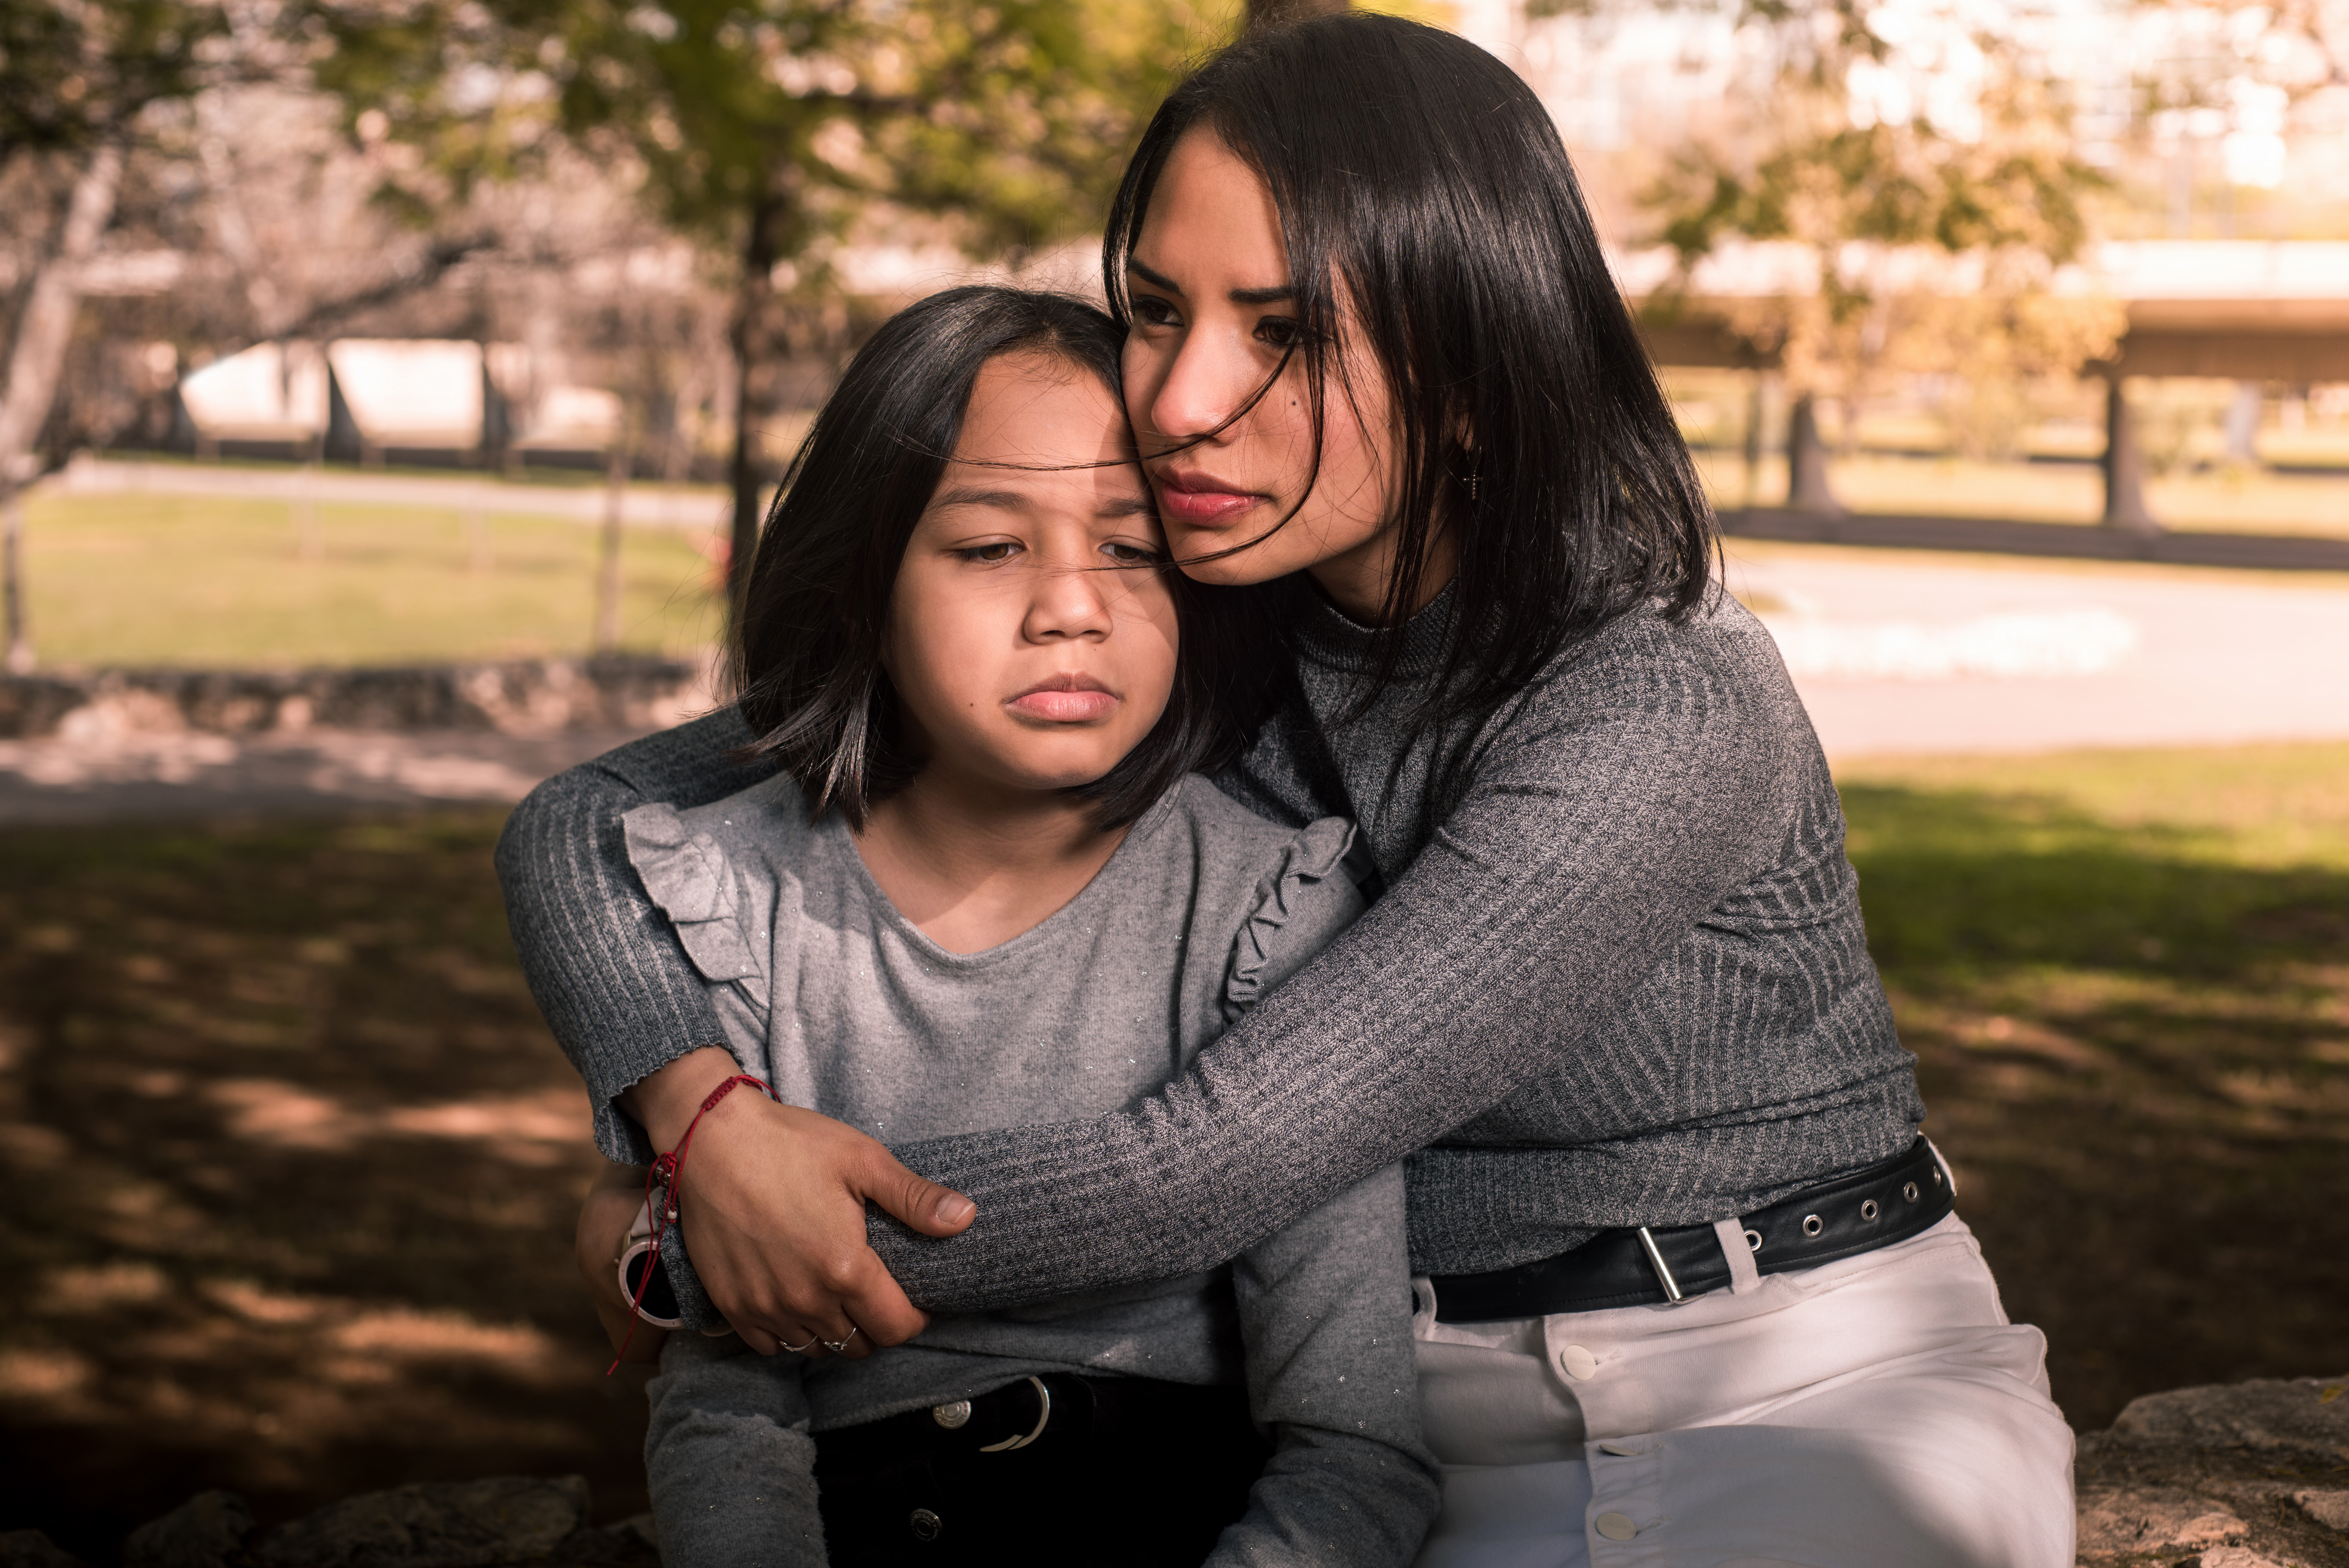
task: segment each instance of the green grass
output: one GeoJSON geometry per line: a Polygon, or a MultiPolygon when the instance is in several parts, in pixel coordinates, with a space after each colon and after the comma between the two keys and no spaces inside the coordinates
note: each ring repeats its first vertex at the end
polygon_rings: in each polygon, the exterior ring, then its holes
{"type": "Polygon", "coordinates": [[[2331,1375],[2349,1363],[2349,746],[2335,744],[1851,766],[1840,778],[1871,941],[1906,1042],[1919,1055],[1931,1131],[1964,1178],[1961,1208],[1982,1236],[2014,1316],[2048,1331],[2056,1397],[2077,1427],[2104,1426],[2129,1397],[2166,1386],[2254,1376],[2331,1375]]]}
{"type": "MultiPolygon", "coordinates": [[[[315,558],[304,558],[291,506],[280,501],[135,494],[34,497],[26,505],[28,610],[36,646],[44,667],[289,666],[519,658],[585,652],[593,637],[596,529],[561,519],[490,514],[487,561],[476,561],[464,514],[449,508],[317,504],[315,558]]],[[[698,535],[647,527],[625,534],[622,647],[678,654],[709,644],[719,629],[709,562],[698,548],[698,535]]]]}
{"type": "MultiPolygon", "coordinates": [[[[1981,462],[1953,457],[1911,458],[1866,453],[1830,463],[1830,481],[1838,500],[1854,511],[1875,514],[1970,517],[2094,525],[2102,514],[2102,480],[2092,465],[1981,462]]],[[[2261,472],[2213,470],[2151,479],[2147,485],[2147,505],[2163,525],[2181,530],[2349,536],[2349,477],[2272,474],[2261,472]]],[[[1743,457],[1735,452],[1715,450],[1696,454],[1714,504],[1730,509],[1747,504],[1747,484],[1743,457]]],[[[1774,456],[1761,462],[1754,493],[1757,504],[1782,505],[1787,493],[1785,462],[1774,456]]]]}
{"type": "MultiPolygon", "coordinates": [[[[640,1507],[642,1404],[632,1385],[602,1379],[597,1334],[570,1274],[566,1237],[588,1155],[584,1095],[533,1011],[509,949],[488,854],[502,814],[483,810],[323,822],[0,831],[0,1243],[14,1266],[0,1277],[0,1453],[25,1503],[0,1528],[36,1523],[90,1553],[202,1486],[236,1488],[278,1516],[352,1490],[423,1477],[584,1471],[610,1509],[640,1507]]],[[[2349,744],[1859,764],[1840,777],[1872,941],[1942,1145],[2013,1315],[2049,1333],[2054,1395],[2076,1427],[2103,1427],[2132,1396],[2188,1383],[2349,1369],[2349,744]]]]}

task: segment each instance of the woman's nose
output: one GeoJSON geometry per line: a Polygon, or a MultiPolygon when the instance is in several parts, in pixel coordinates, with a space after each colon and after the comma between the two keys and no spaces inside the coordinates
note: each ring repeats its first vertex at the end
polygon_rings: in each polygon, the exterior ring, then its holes
{"type": "Polygon", "coordinates": [[[1144,412],[1148,428],[1140,432],[1147,441],[1154,434],[1169,444],[1215,438],[1255,389],[1254,375],[1260,373],[1247,357],[1226,353],[1213,333],[1195,330],[1185,334],[1167,354],[1144,412]]]}

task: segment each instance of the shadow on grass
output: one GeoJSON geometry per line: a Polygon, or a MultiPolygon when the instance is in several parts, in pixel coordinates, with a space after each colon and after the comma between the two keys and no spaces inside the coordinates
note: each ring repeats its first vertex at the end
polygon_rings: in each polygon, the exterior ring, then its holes
{"type": "Polygon", "coordinates": [[[0,1529],[38,1525],[72,1549],[102,1558],[128,1529],[205,1486],[229,1486],[276,1518],[357,1490],[421,1479],[584,1471],[596,1486],[599,1516],[642,1508],[640,1378],[604,1379],[600,1340],[569,1268],[569,1230],[591,1161],[585,1094],[536,1016],[513,962],[488,857],[500,811],[388,820],[219,828],[110,827],[0,836],[0,1158],[13,1199],[0,1213],[9,1335],[0,1345],[0,1401],[11,1501],[0,1529]]]}
{"type": "Polygon", "coordinates": [[[2230,860],[2226,835],[2209,830],[2108,825],[2050,799],[1847,784],[1844,794],[1871,940],[1907,1043],[1918,1053],[1931,1130],[1961,1176],[1961,1210],[1982,1238],[2013,1316],[2048,1332],[2055,1397],[2077,1428],[2104,1427],[2130,1397],[2164,1387],[2255,1376],[2330,1375],[2349,1362],[2349,874],[2324,867],[2275,868],[2230,860]]]}
{"type": "MultiPolygon", "coordinates": [[[[536,1017],[512,959],[488,857],[500,813],[478,811],[337,823],[91,828],[0,835],[0,1168],[8,1174],[0,1401],[10,1501],[0,1529],[36,1525],[90,1557],[202,1486],[232,1486],[279,1518],[341,1494],[411,1480],[516,1472],[588,1474],[603,1517],[642,1508],[640,1380],[603,1380],[600,1340],[570,1274],[567,1235],[590,1156],[584,1095],[536,1017]]],[[[2349,873],[2242,864],[2222,833],[2113,826],[2046,800],[1856,784],[1845,790],[1872,935],[1942,1142],[2015,1316],[2049,1331],[2055,1394],[2077,1427],[2103,1426],[2128,1397],[2180,1383],[2349,1369],[2349,873]]]]}

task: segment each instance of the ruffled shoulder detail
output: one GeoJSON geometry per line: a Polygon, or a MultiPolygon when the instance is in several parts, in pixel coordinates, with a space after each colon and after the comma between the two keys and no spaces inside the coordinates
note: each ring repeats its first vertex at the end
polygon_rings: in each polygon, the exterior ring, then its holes
{"type": "Polygon", "coordinates": [[[740,880],[725,852],[709,834],[694,830],[670,804],[650,803],[629,811],[621,818],[628,857],[653,901],[668,916],[689,959],[706,979],[721,983],[763,977],[764,955],[753,946],[744,927],[740,880]]]}
{"type": "Polygon", "coordinates": [[[1278,868],[1259,884],[1257,903],[1236,936],[1222,1005],[1226,1023],[1235,1023],[1279,983],[1315,956],[1359,917],[1368,905],[1361,886],[1371,871],[1354,824],[1341,817],[1318,819],[1298,833],[1286,847],[1278,868]]]}

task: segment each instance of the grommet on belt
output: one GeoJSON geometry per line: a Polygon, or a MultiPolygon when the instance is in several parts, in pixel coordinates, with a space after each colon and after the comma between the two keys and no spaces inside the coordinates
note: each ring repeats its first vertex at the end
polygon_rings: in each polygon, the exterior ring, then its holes
{"type": "Polygon", "coordinates": [[[926,1508],[916,1508],[908,1517],[908,1527],[916,1540],[926,1542],[936,1541],[942,1532],[942,1521],[939,1515],[926,1508]]]}
{"type": "Polygon", "coordinates": [[[1820,1235],[1824,1229],[1824,1222],[1818,1214],[1811,1213],[1805,1216],[1802,1221],[1802,1229],[1805,1236],[1815,1238],[1820,1235]]]}
{"type": "Polygon", "coordinates": [[[1874,1199],[1864,1200],[1860,1207],[1860,1216],[1864,1221],[1874,1221],[1880,1212],[1879,1205],[1874,1199]]]}
{"type": "Polygon", "coordinates": [[[1903,1199],[1909,1202],[1916,1202],[1920,1195],[1920,1189],[1915,1182],[1911,1181],[1905,1184],[1902,1189],[1903,1199]]]}

